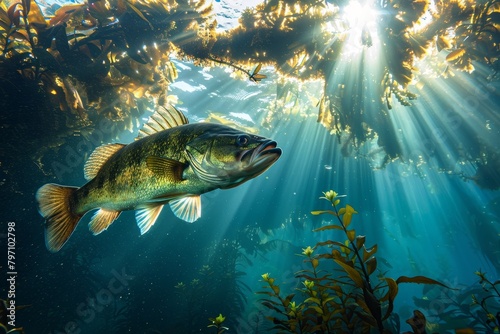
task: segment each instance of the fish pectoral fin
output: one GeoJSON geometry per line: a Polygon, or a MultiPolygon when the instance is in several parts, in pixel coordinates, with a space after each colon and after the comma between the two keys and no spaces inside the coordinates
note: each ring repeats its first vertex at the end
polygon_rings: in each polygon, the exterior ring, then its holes
{"type": "Polygon", "coordinates": [[[172,159],[154,156],[147,156],[146,161],[147,166],[155,175],[167,177],[170,181],[174,182],[178,182],[183,180],[182,174],[187,165],[178,161],[172,159]]]}
{"type": "Polygon", "coordinates": [[[154,224],[158,217],[161,212],[163,205],[151,204],[146,206],[139,209],[136,213],[136,219],[141,235],[147,232],[154,224]]]}
{"type": "Polygon", "coordinates": [[[179,218],[187,222],[191,223],[195,221],[201,217],[201,199],[200,195],[193,195],[170,201],[169,203],[172,210],[175,215],[179,218]]]}
{"type": "Polygon", "coordinates": [[[123,148],[126,144],[113,143],[115,144],[110,144],[102,145],[96,148],[92,153],[86,162],[84,166],[84,175],[85,179],[89,181],[93,179],[97,174],[106,161],[117,152],[123,148]]]}
{"type": "Polygon", "coordinates": [[[120,215],[121,211],[106,210],[101,208],[94,215],[89,223],[89,228],[93,233],[95,235],[99,234],[110,226],[116,218],[120,215]]]}

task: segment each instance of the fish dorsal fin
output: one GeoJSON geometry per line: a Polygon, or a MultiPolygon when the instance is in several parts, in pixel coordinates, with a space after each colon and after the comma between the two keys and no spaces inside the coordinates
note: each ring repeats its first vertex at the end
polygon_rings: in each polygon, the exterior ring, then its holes
{"type": "Polygon", "coordinates": [[[84,168],[84,176],[87,181],[92,180],[97,174],[106,161],[118,151],[126,145],[117,143],[112,144],[108,144],[102,145],[96,148],[92,153],[89,158],[86,162],[84,168]]]}
{"type": "Polygon", "coordinates": [[[139,131],[138,135],[135,140],[137,140],[158,132],[172,128],[189,123],[188,120],[183,113],[171,105],[167,104],[166,106],[159,106],[156,111],[148,120],[139,131]]]}
{"type": "Polygon", "coordinates": [[[91,220],[89,224],[89,229],[96,235],[107,229],[120,214],[120,211],[107,210],[100,208],[94,215],[91,220]]]}
{"type": "Polygon", "coordinates": [[[152,204],[143,207],[136,211],[136,219],[141,235],[147,232],[154,224],[158,217],[164,205],[152,204]]]}
{"type": "Polygon", "coordinates": [[[195,221],[201,217],[201,199],[200,195],[193,195],[170,201],[169,203],[172,210],[175,215],[179,218],[187,222],[191,223],[195,221]]]}
{"type": "Polygon", "coordinates": [[[151,170],[155,175],[166,177],[169,181],[174,182],[179,182],[183,180],[183,172],[187,165],[178,161],[172,159],[154,156],[150,156],[146,158],[146,164],[149,170],[151,170]]]}

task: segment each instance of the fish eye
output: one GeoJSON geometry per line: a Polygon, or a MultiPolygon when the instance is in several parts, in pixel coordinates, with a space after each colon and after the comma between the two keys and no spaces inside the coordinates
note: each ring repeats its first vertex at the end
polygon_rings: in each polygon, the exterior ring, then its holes
{"type": "Polygon", "coordinates": [[[242,146],[247,145],[250,139],[248,135],[241,135],[236,138],[236,145],[238,146],[242,146]]]}

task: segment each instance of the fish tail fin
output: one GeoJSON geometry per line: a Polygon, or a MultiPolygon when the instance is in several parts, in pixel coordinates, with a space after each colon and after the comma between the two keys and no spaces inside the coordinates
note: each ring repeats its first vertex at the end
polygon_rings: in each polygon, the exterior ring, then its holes
{"type": "Polygon", "coordinates": [[[72,196],[78,188],[62,186],[54,184],[46,184],[39,189],[36,194],[36,198],[38,202],[40,214],[46,219],[45,230],[45,237],[46,245],[49,251],[54,252],[59,251],[69,238],[73,232],[82,216],[73,212],[71,202],[72,196]]]}

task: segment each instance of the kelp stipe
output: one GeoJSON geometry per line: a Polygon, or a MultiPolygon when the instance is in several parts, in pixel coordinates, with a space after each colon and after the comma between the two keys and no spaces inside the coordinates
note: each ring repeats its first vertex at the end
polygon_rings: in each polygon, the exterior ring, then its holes
{"type": "Polygon", "coordinates": [[[382,333],[390,333],[387,323],[392,314],[399,283],[422,283],[446,286],[438,281],[422,276],[410,277],[402,276],[396,279],[385,277],[371,278],[377,267],[376,253],[377,245],[367,248],[365,244],[366,237],[359,235],[350,227],[353,215],[357,213],[352,206],[339,207],[341,197],[334,191],[330,190],[321,197],[331,203],[333,210],[312,211],[313,215],[329,214],[336,217],[337,222],[314,230],[316,232],[334,229],[343,231],[348,239],[344,242],[330,240],[319,242],[313,247],[307,246],[301,254],[310,265],[310,269],[300,270],[295,277],[303,279],[303,289],[297,289],[305,295],[305,299],[298,303],[294,301],[295,293],[282,297],[280,288],[269,274],[263,274],[264,290],[257,293],[268,296],[260,301],[274,313],[266,317],[275,325],[271,328],[280,332],[303,333],[368,333],[374,331],[382,333]],[[331,259],[342,274],[338,275],[320,268],[320,262],[325,263],[331,259]],[[319,252],[319,249],[326,246],[333,249],[327,252],[319,252]]]}

